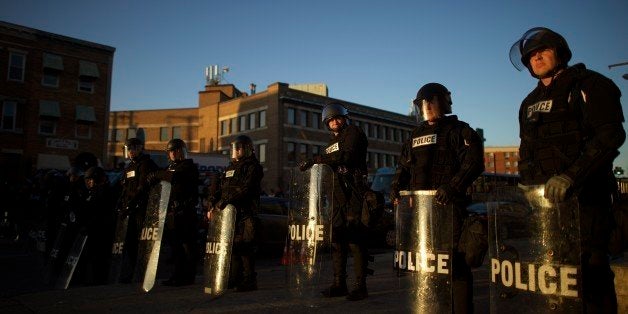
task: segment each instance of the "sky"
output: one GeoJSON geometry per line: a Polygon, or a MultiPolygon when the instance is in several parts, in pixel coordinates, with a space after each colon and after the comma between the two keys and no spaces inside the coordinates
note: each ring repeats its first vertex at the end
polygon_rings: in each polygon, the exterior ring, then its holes
{"type": "MultiPolygon", "coordinates": [[[[409,113],[411,101],[420,87],[429,82],[442,82],[452,93],[454,114],[474,128],[483,128],[486,146],[510,146],[519,144],[517,113],[522,100],[536,85],[537,81],[526,72],[519,72],[510,64],[509,48],[528,29],[538,26],[550,28],[565,36],[573,53],[571,64],[582,62],[589,68],[611,78],[622,92],[623,110],[628,113],[628,81],[621,77],[628,72],[628,65],[609,68],[612,64],[628,62],[628,1],[624,0],[458,1],[393,0],[379,1],[353,0],[194,0],[184,1],[2,0],[0,4],[0,20],[71,37],[115,47],[110,110],[129,110],[197,107],[199,93],[205,86],[205,67],[215,64],[230,67],[222,82],[233,84],[243,92],[249,92],[249,83],[255,83],[259,93],[275,82],[294,84],[323,83],[328,86],[330,97],[403,114],[409,113]]],[[[628,144],[623,145],[615,164],[628,172],[628,144]]]]}

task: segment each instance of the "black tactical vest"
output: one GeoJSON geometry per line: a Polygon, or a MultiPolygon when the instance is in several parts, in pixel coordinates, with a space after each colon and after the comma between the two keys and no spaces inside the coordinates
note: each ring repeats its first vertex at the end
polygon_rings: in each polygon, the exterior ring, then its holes
{"type": "Polygon", "coordinates": [[[454,129],[458,120],[446,119],[442,119],[437,126],[430,126],[426,123],[420,126],[413,131],[411,141],[411,156],[413,165],[411,174],[410,185],[412,189],[436,189],[441,185],[449,182],[460,168],[456,153],[454,148],[450,147],[450,134],[454,129]]]}
{"type": "Polygon", "coordinates": [[[565,171],[578,157],[582,150],[585,137],[583,130],[581,108],[584,104],[577,78],[569,73],[563,73],[567,77],[560,77],[558,81],[548,87],[538,87],[524,101],[520,109],[521,137],[519,170],[523,184],[543,184],[551,177],[565,171]]]}

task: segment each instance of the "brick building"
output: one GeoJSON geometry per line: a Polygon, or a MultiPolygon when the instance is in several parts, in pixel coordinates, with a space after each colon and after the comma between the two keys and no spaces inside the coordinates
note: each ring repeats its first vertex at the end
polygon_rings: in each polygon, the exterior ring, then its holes
{"type": "Polygon", "coordinates": [[[263,189],[268,192],[279,189],[286,190],[293,170],[297,162],[321,153],[328,143],[330,133],[321,122],[322,107],[331,101],[337,101],[346,106],[350,113],[351,122],[364,129],[369,141],[368,153],[369,171],[373,172],[379,167],[392,166],[396,164],[403,140],[407,139],[411,130],[416,124],[412,117],[327,97],[326,88],[317,92],[301,87],[278,82],[268,86],[267,90],[256,93],[252,89],[249,95],[242,92],[232,85],[207,84],[204,91],[200,91],[198,108],[155,110],[115,111],[110,113],[109,164],[114,165],[121,161],[123,141],[127,138],[136,136],[139,130],[143,131],[147,150],[163,150],[170,138],[180,138],[187,142],[190,152],[201,153],[227,153],[231,141],[240,134],[249,135],[253,140],[257,155],[264,167],[263,189]]]}
{"type": "Polygon", "coordinates": [[[484,151],[485,173],[508,174],[519,174],[518,166],[519,158],[519,146],[496,146],[494,147],[485,147],[484,151]]]}
{"type": "Polygon", "coordinates": [[[110,105],[111,82],[113,59],[115,48],[99,44],[0,21],[0,117],[1,167],[5,169],[18,167],[27,172],[31,167],[67,169],[72,159],[82,152],[90,152],[102,160],[106,159],[106,138],[110,105]]]}

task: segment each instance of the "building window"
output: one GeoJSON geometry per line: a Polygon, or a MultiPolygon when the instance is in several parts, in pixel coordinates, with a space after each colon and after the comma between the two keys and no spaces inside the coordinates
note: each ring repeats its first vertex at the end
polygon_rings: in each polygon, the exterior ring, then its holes
{"type": "Polygon", "coordinates": [[[41,84],[44,86],[53,87],[58,87],[59,83],[59,74],[51,71],[44,71],[41,84]]]}
{"type": "Polygon", "coordinates": [[[238,121],[237,118],[234,118],[230,119],[230,134],[234,134],[237,133],[237,125],[238,121]]]}
{"type": "Polygon", "coordinates": [[[9,62],[8,81],[14,81],[23,82],[24,80],[26,55],[23,53],[14,52],[10,52],[9,58],[9,62]]]}
{"type": "Polygon", "coordinates": [[[307,146],[309,145],[305,144],[299,144],[299,160],[307,160],[308,158],[308,157],[307,150],[308,152],[307,146]]]}
{"type": "Polygon", "coordinates": [[[307,122],[308,112],[304,110],[300,110],[299,113],[300,117],[299,120],[299,124],[304,127],[307,127],[308,121],[307,122]]]}
{"type": "Polygon", "coordinates": [[[220,123],[220,134],[221,136],[228,135],[228,120],[222,120],[220,123]]]}
{"type": "Polygon", "coordinates": [[[363,122],[363,124],[362,124],[365,135],[368,137],[370,136],[370,126],[368,122],[363,122]]]}
{"type": "Polygon", "coordinates": [[[321,154],[321,146],[316,145],[312,145],[312,156],[316,156],[321,154]]]}
{"type": "Polygon", "coordinates": [[[170,139],[170,131],[168,127],[160,127],[160,141],[169,141],[170,139]]]}
{"type": "Polygon", "coordinates": [[[504,156],[506,159],[510,158],[510,153],[508,152],[506,152],[505,151],[504,156]]]}
{"type": "Polygon", "coordinates": [[[266,125],[266,111],[264,110],[259,112],[259,127],[265,127],[266,125]]]}
{"type": "Polygon", "coordinates": [[[47,53],[43,53],[43,68],[42,85],[50,87],[59,87],[59,79],[61,71],[63,71],[63,60],[61,56],[51,54],[47,53]]]}
{"type": "Polygon", "coordinates": [[[358,120],[352,120],[351,123],[357,127],[360,128],[361,124],[362,123],[358,120]]]}
{"type": "Polygon", "coordinates": [[[321,125],[321,114],[319,113],[312,113],[311,116],[311,127],[316,129],[320,129],[321,125]]]}
{"type": "Polygon", "coordinates": [[[91,124],[87,123],[77,123],[76,126],[75,132],[75,136],[78,138],[90,139],[91,137],[91,124]]]}
{"type": "Polygon", "coordinates": [[[287,142],[286,144],[287,160],[292,163],[296,161],[296,144],[291,142],[287,142]]]}
{"type": "Polygon", "coordinates": [[[178,126],[179,127],[173,127],[172,130],[173,138],[181,139],[182,137],[182,127],[178,126]]]}
{"type": "Polygon", "coordinates": [[[239,132],[246,131],[247,123],[247,116],[243,116],[245,115],[239,117],[239,132]]]}
{"type": "Polygon", "coordinates": [[[252,130],[256,128],[256,115],[255,113],[251,113],[248,115],[249,119],[249,129],[252,130]]]}
{"type": "Polygon", "coordinates": [[[94,91],[94,82],[88,79],[81,77],[79,79],[78,86],[78,90],[82,92],[93,93],[94,91]]]}
{"type": "Polygon", "coordinates": [[[296,124],[296,110],[293,108],[288,108],[287,111],[287,123],[292,125],[296,124]]]}
{"type": "Polygon", "coordinates": [[[4,101],[2,108],[2,117],[0,123],[0,130],[7,130],[14,131],[16,127],[16,121],[17,101],[4,101]]]}
{"type": "Polygon", "coordinates": [[[256,154],[260,163],[265,163],[266,161],[266,144],[259,144],[257,150],[257,154],[256,154]]]}
{"type": "Polygon", "coordinates": [[[127,137],[125,138],[129,139],[132,138],[136,138],[137,136],[137,129],[135,128],[131,128],[127,129],[127,137]]]}
{"type": "Polygon", "coordinates": [[[39,134],[46,135],[52,135],[56,134],[56,131],[57,121],[52,119],[41,119],[39,125],[39,134]]]}

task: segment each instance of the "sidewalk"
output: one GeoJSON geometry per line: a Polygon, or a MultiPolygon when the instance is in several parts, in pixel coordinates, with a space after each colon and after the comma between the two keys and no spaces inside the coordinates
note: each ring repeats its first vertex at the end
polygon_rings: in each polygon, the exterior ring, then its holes
{"type": "MultiPolygon", "coordinates": [[[[317,292],[330,284],[331,274],[323,275],[322,283],[315,289],[312,298],[296,298],[290,295],[285,286],[286,278],[286,266],[278,265],[276,259],[260,260],[258,271],[259,291],[240,293],[229,290],[220,298],[211,301],[202,291],[202,277],[198,276],[195,285],[183,287],[168,287],[157,285],[148,293],[141,292],[139,286],[118,284],[105,286],[73,287],[65,291],[53,290],[29,293],[0,299],[0,313],[42,313],[107,312],[128,313],[132,312],[147,313],[179,313],[183,312],[202,313],[297,313],[301,312],[314,313],[344,312],[349,313],[406,313],[410,311],[404,289],[400,289],[400,284],[409,277],[397,277],[392,268],[392,250],[375,254],[375,262],[368,265],[375,270],[374,276],[368,276],[369,297],[361,301],[351,302],[343,298],[324,298],[317,292]]],[[[474,271],[475,313],[488,313],[488,274],[486,268],[480,268],[474,271]]],[[[348,285],[353,283],[352,269],[348,266],[348,285]]]]}

